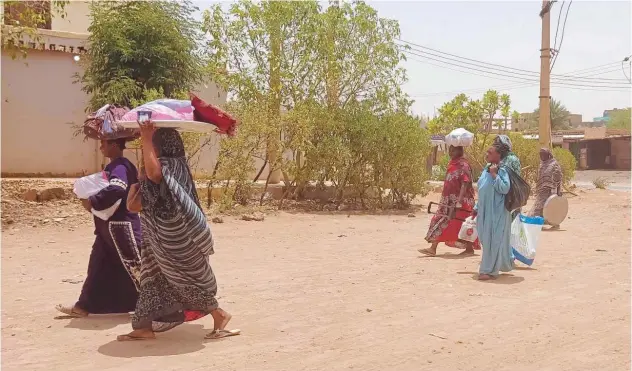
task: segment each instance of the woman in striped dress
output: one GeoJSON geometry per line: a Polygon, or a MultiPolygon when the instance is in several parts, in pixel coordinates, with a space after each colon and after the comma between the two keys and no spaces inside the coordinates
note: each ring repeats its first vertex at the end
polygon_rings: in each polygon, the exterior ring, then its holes
{"type": "Polygon", "coordinates": [[[140,123],[145,176],[141,176],[140,184],[135,185],[128,198],[128,208],[132,211],[141,212],[141,224],[143,234],[139,299],[132,320],[133,332],[118,337],[118,341],[154,339],[156,332],[163,332],[188,321],[198,319],[210,313],[214,320],[214,330],[205,337],[215,339],[239,334],[239,330],[229,331],[226,327],[231,318],[230,314],[220,308],[216,299],[217,285],[208,257],[213,254],[213,239],[206,217],[201,208],[190,170],[187,163],[182,139],[175,129],[160,128],[156,130],[152,122],[140,123]]]}

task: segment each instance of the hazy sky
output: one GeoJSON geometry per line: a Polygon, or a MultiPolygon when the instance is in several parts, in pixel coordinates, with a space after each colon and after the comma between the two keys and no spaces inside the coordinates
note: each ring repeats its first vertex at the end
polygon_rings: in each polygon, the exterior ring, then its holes
{"type": "MultiPolygon", "coordinates": [[[[401,28],[401,39],[462,57],[509,67],[538,72],[540,68],[541,20],[539,13],[542,1],[498,1],[494,2],[464,1],[368,1],[384,17],[398,20],[401,28]]],[[[572,74],[597,79],[622,79],[618,81],[606,80],[565,80],[566,83],[581,85],[617,85],[617,89],[609,87],[598,90],[591,86],[577,86],[573,89],[552,85],[551,95],[562,102],[571,112],[583,114],[585,122],[600,116],[605,109],[631,106],[632,92],[618,87],[625,79],[620,61],[632,53],[632,9],[630,1],[575,1],[570,6],[563,41],[553,74],[566,74],[606,64],[613,65],[572,74]]],[[[511,76],[477,76],[472,74],[490,75],[479,71],[459,72],[453,70],[469,70],[444,63],[460,63],[425,54],[431,58],[440,59],[443,63],[414,56],[404,63],[410,81],[403,88],[416,100],[412,111],[432,116],[435,109],[461,91],[478,99],[486,89],[491,88],[510,94],[513,108],[521,112],[531,112],[538,104],[539,87],[536,81],[533,86],[521,79],[534,79],[523,71],[491,71],[511,76]]],[[[551,45],[553,46],[561,0],[553,5],[551,24],[551,45]]],[[[195,1],[200,8],[206,9],[211,1],[195,1]]],[[[564,3],[563,20],[569,1],[564,3]]],[[[630,77],[629,64],[625,70],[630,77]]]]}

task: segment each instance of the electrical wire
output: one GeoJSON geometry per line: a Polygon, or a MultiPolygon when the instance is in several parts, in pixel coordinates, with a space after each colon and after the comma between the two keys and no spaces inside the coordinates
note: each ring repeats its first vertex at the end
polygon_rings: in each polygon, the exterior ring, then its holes
{"type": "MultiPolygon", "coordinates": [[[[631,82],[632,84],[632,79],[629,77],[628,76],[625,70],[625,62],[629,62],[631,70],[632,72],[632,62],[630,62],[630,60],[632,57],[632,55],[623,59],[621,62],[622,71],[627,80],[631,82]]],[[[632,74],[631,75],[632,77],[632,74]]]]}
{"type": "MultiPolygon", "coordinates": [[[[487,67],[483,67],[474,65],[475,67],[468,65],[464,62],[454,63],[449,60],[447,61],[431,57],[425,54],[435,55],[434,54],[426,53],[422,54],[413,52],[409,50],[401,50],[403,53],[449,65],[483,73],[488,75],[483,75],[483,77],[491,77],[503,80],[497,76],[503,76],[507,81],[520,82],[539,82],[537,76],[526,75],[530,77],[528,78],[523,77],[519,74],[501,73],[487,67]],[[480,68],[486,68],[489,70],[482,69],[480,68]]],[[[628,88],[627,83],[624,85],[603,85],[606,84],[617,84],[612,82],[586,81],[552,81],[558,84],[569,86],[588,87],[615,88],[628,88]]],[[[464,72],[468,73],[471,71],[456,70],[459,72],[464,72]]],[[[443,65],[439,65],[439,67],[444,67],[443,65]]],[[[421,61],[425,63],[427,61],[421,61]]],[[[476,75],[478,74],[470,73],[476,75]]]]}
{"type": "MultiPolygon", "coordinates": [[[[559,47],[557,48],[555,52],[555,56],[551,64],[550,71],[552,71],[561,49],[564,38],[565,32],[566,23],[568,18],[569,11],[572,4],[573,0],[570,0],[570,1],[567,7],[561,34],[559,47]]],[[[559,25],[559,17],[558,19],[558,27],[559,25]]],[[[561,12],[560,10],[560,14],[561,16],[561,12]]]]}
{"type": "Polygon", "coordinates": [[[561,1],[563,2],[560,5],[560,11],[558,15],[558,17],[555,35],[554,42],[553,51],[555,51],[557,47],[558,33],[561,19],[561,15],[563,10],[565,1],[561,1]]]}
{"type": "MultiPolygon", "coordinates": [[[[457,62],[465,66],[458,65],[458,66],[470,68],[472,66],[479,68],[484,68],[493,72],[511,73],[511,77],[518,77],[523,76],[531,78],[539,78],[539,72],[531,71],[482,61],[453,54],[417,44],[400,39],[395,39],[404,45],[399,44],[400,50],[405,53],[414,52],[418,55],[423,54],[426,58],[434,60],[438,58],[453,62],[457,62]]],[[[597,83],[601,82],[608,83],[620,83],[626,81],[621,79],[588,78],[579,76],[563,75],[551,75],[552,80],[588,80],[579,82],[590,82],[597,83]]],[[[452,64],[441,60],[437,61],[452,64]]]]}

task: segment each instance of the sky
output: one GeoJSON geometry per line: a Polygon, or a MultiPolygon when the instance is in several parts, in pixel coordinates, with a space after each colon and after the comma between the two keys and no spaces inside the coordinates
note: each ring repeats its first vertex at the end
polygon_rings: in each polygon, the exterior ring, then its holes
{"type": "MultiPolygon", "coordinates": [[[[436,55],[421,54],[439,61],[413,55],[403,63],[408,75],[408,81],[402,88],[414,99],[413,112],[431,117],[442,104],[462,91],[474,99],[480,98],[485,90],[492,88],[511,96],[512,108],[520,112],[531,112],[539,105],[539,86],[537,81],[532,85],[523,79],[537,79],[540,68],[541,22],[539,15],[542,1],[367,1],[383,17],[399,21],[402,40],[450,54],[483,62],[524,70],[519,71],[496,68],[491,74],[470,69],[490,70],[477,66],[456,67],[445,63],[461,63],[436,57],[437,52],[421,49],[436,55]]],[[[551,86],[551,97],[562,102],[571,113],[583,114],[583,121],[591,121],[595,117],[600,117],[605,109],[630,107],[632,98],[631,88],[619,87],[627,81],[620,62],[632,53],[632,7],[630,1],[574,1],[570,3],[563,41],[552,74],[580,76],[599,80],[556,79],[566,83],[566,86],[551,86]],[[607,86],[598,89],[595,85],[607,86]],[[568,84],[580,85],[572,88],[568,84]]],[[[561,38],[563,22],[569,2],[556,1],[553,6],[551,16],[551,45],[553,47],[560,6],[564,6],[558,34],[558,43],[561,38]]],[[[209,8],[211,1],[194,1],[202,9],[209,8]]],[[[624,64],[627,77],[631,75],[629,64],[624,64]]]]}

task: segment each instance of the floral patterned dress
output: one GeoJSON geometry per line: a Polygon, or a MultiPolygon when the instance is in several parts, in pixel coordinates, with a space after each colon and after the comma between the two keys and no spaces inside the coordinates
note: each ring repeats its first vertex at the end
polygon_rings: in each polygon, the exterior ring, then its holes
{"type": "MultiPolygon", "coordinates": [[[[463,244],[457,244],[458,240],[458,234],[462,224],[461,220],[448,218],[451,208],[455,206],[457,202],[461,188],[464,183],[469,184],[462,200],[460,210],[457,210],[456,215],[459,219],[464,219],[471,215],[473,209],[475,204],[474,195],[474,189],[472,185],[472,174],[470,166],[464,157],[451,160],[448,165],[447,173],[444,182],[442,194],[440,201],[441,206],[431,220],[429,229],[425,238],[428,243],[443,242],[450,247],[463,247],[463,244]]],[[[480,249],[480,245],[478,239],[474,243],[474,249],[480,249]]]]}

